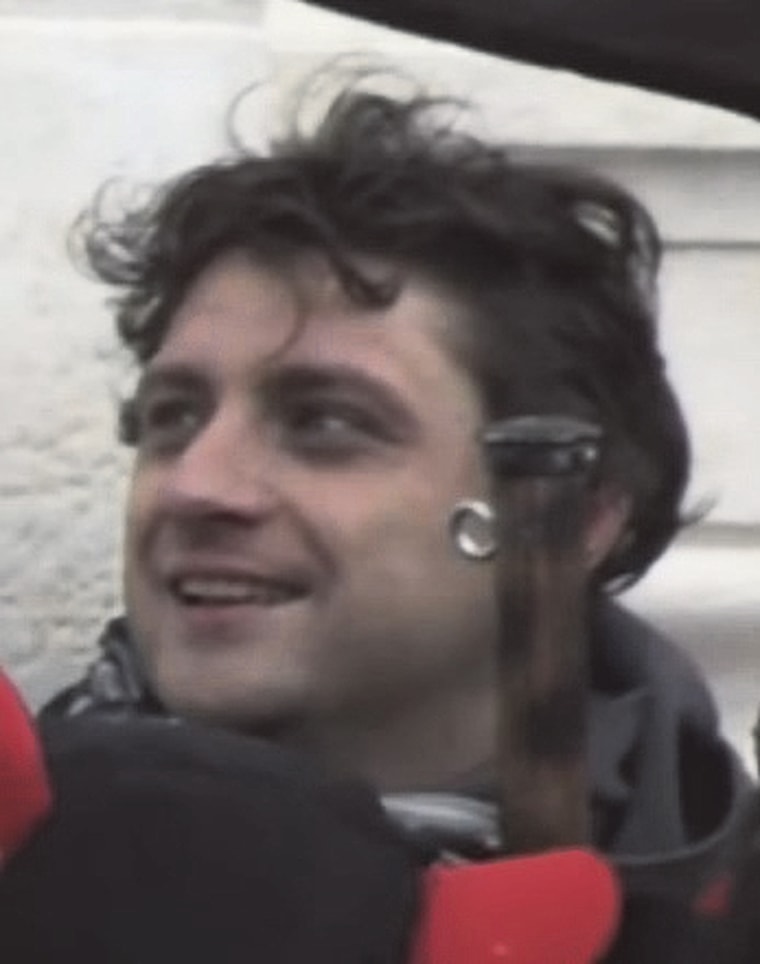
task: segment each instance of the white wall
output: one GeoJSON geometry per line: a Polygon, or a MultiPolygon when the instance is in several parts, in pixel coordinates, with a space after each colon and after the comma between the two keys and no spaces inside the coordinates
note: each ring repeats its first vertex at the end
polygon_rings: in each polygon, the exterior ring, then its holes
{"type": "MultiPolygon", "coordinates": [[[[70,676],[90,652],[97,625],[117,604],[116,556],[120,527],[119,506],[126,462],[113,444],[114,397],[123,369],[113,361],[115,342],[101,290],[74,271],[64,251],[68,227],[102,181],[118,175],[139,181],[163,177],[225,151],[224,113],[233,95],[265,72],[270,58],[257,27],[258,16],[180,20],[69,17],[41,15],[37,17],[0,16],[0,89],[2,93],[0,172],[0,359],[0,655],[35,701],[59,679],[70,676]]],[[[26,0],[15,7],[26,13],[35,5],[26,0]]],[[[230,3],[230,15],[243,5],[230,3]]]]}
{"type": "Polygon", "coordinates": [[[760,330],[757,293],[760,271],[760,125],[721,112],[559,73],[502,62],[361,24],[287,0],[68,0],[0,0],[0,88],[2,95],[0,173],[0,356],[0,656],[35,701],[77,670],[90,653],[96,626],[118,606],[118,551],[125,458],[113,448],[113,397],[120,374],[102,291],[73,271],[65,256],[66,229],[100,182],[117,174],[141,180],[159,178],[225,150],[224,113],[236,91],[257,80],[270,81],[263,94],[245,101],[244,126],[256,139],[273,120],[274,95],[329,55],[350,50],[384,54],[403,63],[444,92],[473,94],[482,107],[481,127],[528,153],[577,159],[624,179],[652,205],[671,247],[665,270],[663,340],[694,426],[697,463],[693,496],[720,496],[710,521],[685,539],[633,596],[633,601],[679,633],[712,675],[732,733],[748,751],[748,727],[757,699],[752,676],[760,630],[760,445],[756,438],[756,371],[760,370],[760,330]]]}

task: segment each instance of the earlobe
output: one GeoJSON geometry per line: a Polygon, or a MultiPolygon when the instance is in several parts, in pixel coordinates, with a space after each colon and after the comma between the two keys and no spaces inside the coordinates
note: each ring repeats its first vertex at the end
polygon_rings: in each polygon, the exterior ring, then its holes
{"type": "Polygon", "coordinates": [[[631,496],[617,488],[601,487],[592,496],[588,523],[584,543],[584,561],[587,571],[594,572],[604,561],[626,539],[626,532],[632,509],[631,496]]]}

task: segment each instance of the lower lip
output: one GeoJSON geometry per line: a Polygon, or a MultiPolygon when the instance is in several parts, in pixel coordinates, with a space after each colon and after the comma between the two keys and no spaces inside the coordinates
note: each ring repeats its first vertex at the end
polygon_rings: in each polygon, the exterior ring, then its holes
{"type": "MultiPolygon", "coordinates": [[[[256,624],[268,618],[279,614],[294,601],[272,604],[250,603],[195,605],[179,604],[178,610],[185,625],[206,638],[211,634],[222,642],[232,630],[243,628],[249,636],[256,624]]],[[[214,637],[208,641],[214,643],[214,637]]]]}

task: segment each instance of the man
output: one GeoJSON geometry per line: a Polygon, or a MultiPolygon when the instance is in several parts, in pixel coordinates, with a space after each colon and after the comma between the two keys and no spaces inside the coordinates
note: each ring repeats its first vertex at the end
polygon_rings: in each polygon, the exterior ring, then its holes
{"type": "Polygon", "coordinates": [[[50,702],[42,718],[98,713],[183,717],[274,740],[362,778],[392,802],[400,793],[445,791],[488,802],[494,796],[494,738],[498,708],[494,664],[500,630],[491,561],[473,566],[453,546],[449,525],[456,506],[487,507],[491,489],[478,441],[486,423],[512,415],[565,413],[598,423],[608,439],[583,538],[592,676],[589,746],[594,843],[615,856],[636,893],[655,872],[679,901],[693,901],[727,859],[741,808],[743,777],[718,735],[714,707],[687,657],[609,599],[609,589],[638,579],[676,533],[689,462],[686,431],[658,349],[654,310],[659,241],[649,215],[622,190],[587,176],[513,163],[501,148],[458,133],[436,117],[436,104],[349,91],[338,97],[314,135],[293,134],[265,156],[239,157],[191,172],[162,190],[153,203],[112,223],[94,216],[84,238],[90,264],[118,292],[117,329],[141,369],[139,385],[122,412],[122,435],[137,448],[126,522],[125,615],[106,628],[100,655],[84,679],[50,702]]]}

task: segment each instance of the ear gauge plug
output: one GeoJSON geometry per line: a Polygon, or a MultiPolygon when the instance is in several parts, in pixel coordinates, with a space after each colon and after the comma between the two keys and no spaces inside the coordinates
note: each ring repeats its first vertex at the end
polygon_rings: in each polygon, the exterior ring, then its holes
{"type": "Polygon", "coordinates": [[[456,549],[466,560],[485,561],[492,559],[498,549],[495,533],[495,512],[490,504],[482,500],[469,499],[458,502],[449,516],[449,530],[456,549]]]}

